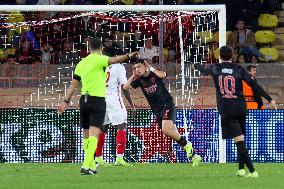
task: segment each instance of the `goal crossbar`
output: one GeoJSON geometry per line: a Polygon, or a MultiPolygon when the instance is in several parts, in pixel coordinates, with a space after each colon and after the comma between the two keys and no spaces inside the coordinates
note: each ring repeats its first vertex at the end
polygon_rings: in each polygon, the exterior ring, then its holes
{"type": "Polygon", "coordinates": [[[136,6],[130,5],[89,5],[85,6],[77,5],[1,5],[0,7],[0,11],[42,11],[65,12],[83,12],[100,11],[104,12],[109,11],[221,11],[219,12],[225,11],[225,5],[203,5],[202,6],[198,5],[150,5],[152,6],[146,5],[134,5],[136,6]]]}

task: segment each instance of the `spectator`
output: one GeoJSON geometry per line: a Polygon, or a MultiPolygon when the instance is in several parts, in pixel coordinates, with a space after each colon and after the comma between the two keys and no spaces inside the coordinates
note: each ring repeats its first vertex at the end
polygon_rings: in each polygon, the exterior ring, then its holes
{"type": "Polygon", "coordinates": [[[237,63],[246,63],[245,58],[246,57],[242,54],[240,54],[237,59],[237,63]]]}
{"type": "Polygon", "coordinates": [[[39,51],[34,49],[33,48],[29,40],[28,39],[24,39],[22,43],[20,45],[19,49],[16,51],[15,56],[17,60],[20,64],[28,64],[39,63],[40,55],[39,56],[39,51]]]}
{"type": "Polygon", "coordinates": [[[54,50],[50,44],[46,43],[42,45],[41,51],[42,55],[41,56],[41,61],[43,64],[47,64],[54,63],[54,57],[53,50],[54,50]]]}
{"type": "Polygon", "coordinates": [[[258,63],[258,59],[257,56],[253,55],[250,57],[250,62],[253,63],[258,63]]]}
{"type": "Polygon", "coordinates": [[[139,30],[135,30],[133,35],[130,35],[128,40],[127,41],[128,44],[127,45],[131,50],[131,52],[134,52],[139,50],[139,47],[140,49],[143,45],[143,42],[141,37],[142,35],[141,31],[139,30]]]}
{"type": "Polygon", "coordinates": [[[112,37],[110,36],[105,36],[103,39],[103,46],[105,47],[109,47],[113,45],[112,37]]]}
{"type": "Polygon", "coordinates": [[[63,44],[63,50],[60,54],[59,59],[59,64],[76,64],[80,61],[80,57],[78,52],[77,51],[73,46],[73,42],[71,41],[65,41],[63,44]]]}
{"type": "Polygon", "coordinates": [[[176,64],[175,63],[175,58],[171,57],[170,56],[171,51],[169,51],[165,49],[163,49],[163,68],[164,68],[163,70],[167,73],[167,77],[175,77],[177,73],[176,72],[177,68],[178,69],[176,64]]]}
{"type": "MultiPolygon", "coordinates": [[[[63,37],[67,37],[65,36],[65,32],[62,27],[64,22],[60,21],[56,21],[58,22],[50,23],[52,24],[48,25],[49,27],[49,31],[47,35],[46,33],[46,38],[49,40],[48,43],[53,44],[53,47],[56,52],[59,52],[62,48],[62,40],[67,40],[63,37]]],[[[55,19],[60,18],[61,15],[63,18],[63,13],[59,13],[52,18],[55,19]]]]}
{"type": "Polygon", "coordinates": [[[151,38],[147,38],[145,45],[145,47],[140,48],[140,49],[138,53],[139,54],[141,59],[146,59],[147,62],[152,63],[152,58],[155,56],[159,56],[159,49],[158,47],[153,45],[153,39],[151,38]]]}
{"type": "Polygon", "coordinates": [[[114,31],[112,39],[113,39],[113,43],[112,41],[114,47],[116,48],[117,54],[118,55],[124,54],[123,51],[124,53],[124,49],[126,46],[124,39],[123,33],[120,31],[114,31]]]}
{"type": "Polygon", "coordinates": [[[104,38],[103,39],[103,46],[106,47],[114,47],[116,50],[116,55],[121,55],[123,52],[123,50],[115,43],[113,39],[113,35],[111,36],[107,36],[104,38]]]}
{"type": "Polygon", "coordinates": [[[238,54],[233,54],[232,61],[232,63],[238,63],[238,54]]]}
{"type": "Polygon", "coordinates": [[[88,30],[90,34],[94,37],[97,37],[101,39],[105,37],[106,33],[106,32],[103,31],[103,25],[106,23],[97,20],[93,21],[91,20],[88,22],[92,23],[88,25],[89,30],[88,28],[88,30]]]}
{"type": "Polygon", "coordinates": [[[15,56],[11,54],[9,54],[7,55],[6,64],[12,64],[10,65],[18,64],[20,63],[17,63],[15,56]]]}
{"type": "Polygon", "coordinates": [[[81,58],[85,58],[89,53],[89,45],[92,38],[92,37],[89,32],[85,32],[83,36],[82,34],[82,42],[80,44],[82,45],[80,46],[78,51],[81,58]]]}
{"type": "Polygon", "coordinates": [[[40,49],[39,45],[35,36],[32,30],[31,31],[29,27],[26,27],[22,29],[25,30],[22,35],[20,39],[18,41],[14,36],[14,43],[22,43],[22,40],[26,39],[30,41],[28,42],[30,42],[33,49],[38,50],[40,49]]]}
{"type": "Polygon", "coordinates": [[[267,61],[271,60],[271,57],[265,56],[258,51],[256,47],[256,43],[255,36],[254,32],[248,29],[245,29],[245,24],[243,20],[239,19],[237,22],[236,26],[236,30],[235,30],[229,35],[228,40],[228,45],[233,48],[236,54],[241,54],[245,55],[245,58],[255,55],[258,57],[262,57],[263,58],[267,61]]]}

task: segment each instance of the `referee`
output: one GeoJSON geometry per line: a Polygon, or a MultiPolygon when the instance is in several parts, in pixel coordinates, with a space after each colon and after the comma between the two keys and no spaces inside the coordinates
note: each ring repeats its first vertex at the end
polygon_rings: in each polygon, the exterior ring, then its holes
{"type": "Polygon", "coordinates": [[[102,55],[103,47],[101,40],[98,38],[93,38],[90,43],[90,54],[85,58],[79,62],[75,69],[75,72],[71,84],[65,97],[63,102],[59,104],[58,109],[58,113],[63,113],[67,106],[75,90],[78,86],[80,82],[82,83],[80,103],[80,114],[81,126],[83,129],[83,147],[85,154],[84,162],[81,168],[81,175],[91,175],[97,173],[95,164],[94,159],[94,155],[97,147],[98,139],[104,120],[106,109],[106,104],[105,100],[106,92],[106,68],[111,64],[123,62],[127,60],[136,54],[136,52],[128,54],[118,56],[114,57],[110,57],[102,55]]]}

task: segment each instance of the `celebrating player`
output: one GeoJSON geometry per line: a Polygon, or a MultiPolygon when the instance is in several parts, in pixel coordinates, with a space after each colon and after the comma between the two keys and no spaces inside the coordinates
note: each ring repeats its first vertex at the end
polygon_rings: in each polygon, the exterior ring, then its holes
{"type": "MultiPolygon", "coordinates": [[[[124,161],[123,157],[126,144],[127,140],[126,136],[127,116],[127,111],[122,98],[121,94],[121,90],[123,85],[127,80],[125,67],[121,64],[114,64],[109,66],[107,70],[106,101],[106,113],[103,127],[99,137],[98,146],[97,148],[95,162],[100,165],[104,165],[106,164],[102,157],[103,153],[103,148],[107,131],[110,123],[111,124],[117,127],[116,144],[116,160],[115,165],[129,166],[130,164],[124,161]]],[[[116,49],[113,47],[105,47],[102,54],[109,56],[116,56],[116,49]]],[[[135,110],[129,91],[130,90],[122,90],[125,96],[133,110],[135,110]]]]}
{"type": "Polygon", "coordinates": [[[237,147],[239,165],[239,169],[237,173],[238,176],[258,177],[258,172],[255,170],[245,145],[244,134],[245,136],[245,125],[247,112],[246,103],[243,94],[243,86],[242,82],[243,80],[256,91],[258,95],[262,96],[268,100],[273,108],[277,110],[276,102],[254,81],[249,74],[243,67],[238,64],[231,63],[233,52],[231,48],[227,46],[220,47],[220,58],[222,63],[218,64],[211,64],[207,66],[199,64],[194,64],[195,68],[206,75],[211,75],[214,81],[216,89],[217,103],[218,110],[221,117],[222,136],[224,139],[231,138],[233,139],[237,147]],[[244,164],[246,165],[250,172],[246,175],[244,164]]]}
{"type": "Polygon", "coordinates": [[[142,90],[156,118],[158,125],[162,130],[163,133],[177,142],[186,152],[188,158],[192,158],[193,166],[197,166],[201,160],[201,157],[195,153],[191,142],[187,141],[185,137],[180,135],[175,125],[176,117],[176,110],[174,102],[172,97],[166,88],[162,80],[162,79],[166,77],[166,73],[162,71],[157,70],[152,67],[143,59],[140,59],[134,62],[134,67],[133,74],[124,85],[123,88],[127,90],[131,87],[135,88],[141,87],[142,90]]]}
{"type": "Polygon", "coordinates": [[[136,54],[136,53],[127,54],[119,56],[113,57],[109,57],[102,54],[103,47],[101,40],[97,38],[93,38],[90,44],[90,55],[89,55],[78,63],[75,69],[73,79],[66,95],[63,102],[58,106],[58,112],[63,113],[67,106],[75,90],[78,86],[80,81],[82,82],[81,94],[80,103],[80,114],[81,126],[83,129],[83,147],[85,154],[84,162],[81,168],[81,175],[90,175],[96,173],[96,168],[94,159],[94,155],[97,147],[98,140],[104,120],[106,109],[106,104],[105,100],[106,92],[106,69],[110,63],[111,64],[126,61],[130,57],[136,54]]]}

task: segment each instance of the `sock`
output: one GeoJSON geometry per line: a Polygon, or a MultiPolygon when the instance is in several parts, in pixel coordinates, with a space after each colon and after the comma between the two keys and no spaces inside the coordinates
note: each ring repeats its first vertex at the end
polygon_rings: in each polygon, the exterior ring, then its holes
{"type": "Polygon", "coordinates": [[[121,155],[123,156],[126,145],[127,140],[126,137],[126,131],[124,130],[119,130],[117,131],[116,142],[116,153],[117,155],[121,155]]]}
{"type": "Polygon", "coordinates": [[[186,136],[181,136],[181,138],[177,141],[176,142],[182,147],[186,146],[188,142],[187,141],[185,137],[186,136]]]}
{"type": "Polygon", "coordinates": [[[238,153],[245,164],[248,168],[251,173],[254,172],[255,169],[254,168],[250,158],[248,154],[248,152],[246,148],[245,143],[244,141],[240,141],[236,143],[238,153]]]}
{"type": "Polygon", "coordinates": [[[244,167],[244,165],[245,167],[244,162],[239,153],[237,153],[238,157],[239,166],[239,170],[242,169],[246,168],[244,167]]]}
{"type": "Polygon", "coordinates": [[[83,164],[83,168],[85,169],[89,169],[92,162],[93,160],[94,162],[94,155],[97,147],[98,139],[96,137],[92,136],[90,138],[89,136],[89,141],[88,148],[86,150],[87,154],[86,152],[85,157],[83,164]]]}
{"type": "Polygon", "coordinates": [[[96,157],[101,157],[103,153],[103,150],[105,139],[106,134],[102,132],[101,132],[99,136],[97,147],[96,152],[96,157]]]}
{"type": "Polygon", "coordinates": [[[87,146],[88,148],[89,139],[84,139],[83,137],[83,149],[86,154],[87,146]]]}

